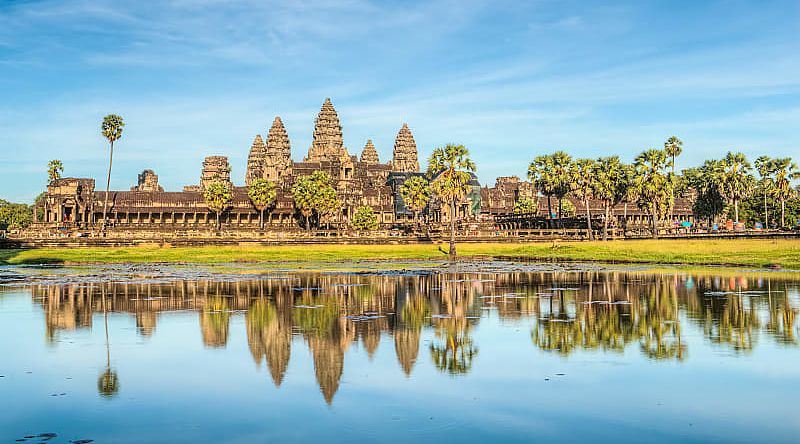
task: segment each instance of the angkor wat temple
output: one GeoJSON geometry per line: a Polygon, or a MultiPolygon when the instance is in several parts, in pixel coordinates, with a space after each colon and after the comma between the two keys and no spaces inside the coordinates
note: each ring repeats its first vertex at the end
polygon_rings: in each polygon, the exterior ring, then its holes
{"type": "MultiPolygon", "coordinates": [[[[294,204],[291,188],[297,178],[321,170],[329,174],[342,204],[341,211],[331,217],[331,228],[347,228],[357,207],[370,206],[378,217],[380,227],[386,229],[413,224],[413,213],[405,205],[399,191],[404,182],[413,175],[421,175],[417,146],[410,128],[404,123],[396,136],[391,160],[382,164],[372,141],[367,140],[360,156],[352,155],[345,146],[339,117],[330,99],[326,99],[316,119],[311,146],[302,162],[291,159],[291,142],[280,116],[275,118],[265,140],[260,134],[256,135],[250,149],[246,167],[244,186],[236,186],[231,179],[231,166],[226,156],[209,156],[203,162],[198,184],[187,186],[181,191],[165,191],[159,184],[158,177],[153,170],[145,169],[138,177],[137,183],[127,191],[110,191],[108,198],[108,220],[111,227],[129,230],[154,230],[208,229],[215,225],[215,217],[204,201],[203,190],[213,181],[227,182],[233,191],[233,199],[221,218],[223,229],[257,230],[259,226],[259,213],[248,198],[248,186],[256,179],[266,179],[275,183],[278,192],[276,202],[266,215],[266,230],[301,230],[302,220],[294,204]]],[[[96,191],[94,178],[60,178],[49,184],[45,198],[35,209],[36,229],[42,231],[56,229],[90,230],[102,224],[105,191],[96,191]]],[[[506,222],[519,198],[528,197],[539,203],[539,212],[532,217],[545,217],[548,213],[547,199],[537,197],[531,184],[514,176],[498,178],[494,187],[482,187],[474,175],[470,185],[472,190],[456,209],[456,217],[460,222],[494,224],[497,217],[506,222]]],[[[614,212],[615,219],[636,225],[648,223],[648,216],[632,205],[620,205],[614,212]]],[[[450,222],[450,210],[446,203],[433,199],[423,213],[433,224],[450,222]]],[[[692,217],[691,203],[677,198],[674,217],[686,221],[692,217]]],[[[602,211],[600,204],[592,202],[592,213],[599,215],[602,211]]]]}

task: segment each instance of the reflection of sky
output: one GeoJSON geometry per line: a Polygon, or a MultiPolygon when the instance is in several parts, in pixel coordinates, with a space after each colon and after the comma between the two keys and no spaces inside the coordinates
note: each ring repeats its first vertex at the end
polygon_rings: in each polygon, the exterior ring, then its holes
{"type": "Polygon", "coordinates": [[[228,344],[224,349],[204,349],[195,312],[160,313],[156,333],[146,340],[137,334],[133,315],[110,314],[111,360],[120,378],[120,396],[108,401],[97,396],[97,378],[106,367],[102,313],[93,315],[94,328],[59,332],[56,343],[47,345],[42,308],[32,303],[30,293],[22,290],[0,295],[0,375],[0,399],[12,407],[0,415],[0,442],[35,433],[56,432],[59,442],[83,438],[119,442],[259,442],[269,440],[392,441],[417,439],[474,442],[489,440],[628,441],[683,442],[700,441],[789,442],[800,430],[795,415],[800,386],[800,350],[778,346],[763,335],[750,353],[735,355],[728,347],[710,344],[696,324],[680,317],[684,343],[688,344],[689,356],[684,362],[648,360],[633,343],[624,353],[577,350],[567,358],[533,347],[530,336],[532,320],[499,320],[496,311],[484,311],[484,317],[472,330],[473,341],[480,351],[468,376],[453,377],[440,373],[432,364],[428,347],[435,331],[425,328],[412,377],[406,378],[398,364],[391,335],[383,334],[379,348],[371,360],[361,344],[352,343],[345,355],[344,375],[331,407],[325,404],[316,381],[311,356],[301,336],[295,336],[288,370],[282,386],[276,389],[264,364],[259,370],[249,353],[244,314],[232,314],[228,344]]]}

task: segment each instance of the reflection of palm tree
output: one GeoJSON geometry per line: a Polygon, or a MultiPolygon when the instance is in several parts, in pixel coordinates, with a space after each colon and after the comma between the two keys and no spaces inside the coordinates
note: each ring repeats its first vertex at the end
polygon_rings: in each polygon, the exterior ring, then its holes
{"type": "Polygon", "coordinates": [[[229,327],[230,313],[228,309],[226,299],[219,297],[212,297],[200,314],[200,324],[204,346],[214,348],[225,347],[227,343],[229,327]]]}
{"type": "Polygon", "coordinates": [[[119,382],[117,373],[110,367],[110,348],[108,328],[108,311],[106,305],[106,297],[104,287],[101,286],[102,307],[104,316],[105,344],[106,348],[106,366],[105,370],[98,379],[98,391],[102,397],[111,398],[117,395],[119,388],[119,382]]]}
{"type": "Polygon", "coordinates": [[[473,345],[473,341],[467,331],[467,322],[460,322],[456,319],[447,319],[441,322],[437,331],[438,343],[432,343],[430,346],[431,356],[435,366],[440,371],[445,372],[451,375],[459,375],[468,373],[471,369],[474,358],[477,356],[479,349],[473,345]]]}
{"type": "Polygon", "coordinates": [[[442,302],[446,312],[445,317],[437,319],[436,332],[437,342],[433,342],[430,346],[431,357],[438,370],[453,375],[467,374],[471,369],[472,364],[479,350],[473,343],[470,332],[472,326],[467,318],[467,312],[471,307],[472,293],[466,294],[459,293],[455,290],[471,290],[454,283],[442,284],[442,302]]]}

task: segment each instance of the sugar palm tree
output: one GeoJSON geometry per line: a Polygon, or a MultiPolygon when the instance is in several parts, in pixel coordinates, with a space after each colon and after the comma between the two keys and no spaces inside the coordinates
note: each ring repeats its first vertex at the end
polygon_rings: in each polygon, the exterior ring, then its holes
{"type": "Polygon", "coordinates": [[[424,210],[430,201],[431,193],[430,183],[424,177],[418,176],[412,176],[402,185],[399,191],[405,205],[412,210],[414,220],[418,222],[420,212],[424,210]]]}
{"type": "Polygon", "coordinates": [[[629,193],[632,172],[630,166],[622,163],[617,155],[598,159],[594,171],[594,177],[593,190],[595,197],[603,203],[604,214],[603,229],[603,240],[608,240],[608,222],[611,216],[611,212],[614,206],[625,200],[629,193]]]}
{"type": "Polygon", "coordinates": [[[550,224],[552,217],[552,204],[551,199],[555,192],[556,182],[553,176],[553,171],[552,156],[548,155],[539,155],[529,164],[528,171],[528,178],[537,190],[543,194],[547,199],[548,215],[547,214],[548,224],[550,224]]]}
{"type": "Polygon", "coordinates": [[[595,174],[596,164],[593,159],[577,159],[575,162],[575,175],[574,186],[572,192],[584,203],[586,215],[587,229],[588,239],[593,241],[594,237],[591,222],[591,215],[589,205],[589,199],[593,197],[593,190],[595,186],[595,174]]]}
{"type": "Polygon", "coordinates": [[[726,156],[722,161],[722,172],[720,181],[722,193],[729,202],[733,204],[734,210],[735,222],[739,223],[739,204],[741,200],[750,196],[754,187],[755,178],[750,174],[751,167],[749,162],[744,154],[728,152],[726,156]]]}
{"type": "Polygon", "coordinates": [[[434,150],[429,160],[428,173],[430,177],[436,177],[431,184],[431,190],[450,206],[450,235],[449,254],[450,260],[455,260],[457,255],[455,242],[456,210],[459,201],[469,194],[470,189],[469,184],[471,177],[470,173],[475,171],[477,165],[470,159],[468,149],[462,145],[448,144],[445,146],[434,150]]]}
{"type": "Polygon", "coordinates": [[[676,173],[675,172],[675,159],[682,154],[683,146],[683,142],[679,138],[675,136],[671,136],[664,144],[664,150],[670,158],[670,165],[672,174],[676,173]]]}
{"type": "Polygon", "coordinates": [[[781,227],[785,227],[785,206],[786,200],[790,199],[797,194],[791,183],[792,180],[800,178],[800,173],[797,164],[793,163],[791,158],[774,159],[773,165],[774,177],[774,186],[773,193],[779,200],[781,204],[781,227]]]}
{"type": "Polygon", "coordinates": [[[64,169],[62,162],[57,159],[53,159],[48,164],[48,174],[49,184],[56,180],[60,179],[62,173],[64,169]]]}
{"type": "Polygon", "coordinates": [[[773,178],[775,162],[770,157],[763,155],[756,159],[754,165],[760,177],[759,186],[763,194],[764,211],[765,229],[769,229],[769,223],[768,204],[767,199],[768,195],[772,193],[774,189],[774,182],[773,178]]]}
{"type": "Polygon", "coordinates": [[[548,198],[548,218],[552,218],[552,211],[551,198],[556,196],[558,205],[557,216],[561,225],[562,201],[566,194],[570,192],[574,178],[574,165],[570,155],[563,151],[556,151],[555,153],[548,155],[537,156],[529,166],[528,171],[528,176],[537,189],[548,198]]]}
{"type": "Polygon", "coordinates": [[[203,197],[207,206],[216,215],[216,222],[215,226],[218,231],[221,227],[220,216],[228,207],[233,197],[233,193],[230,184],[219,180],[215,180],[207,186],[203,192],[203,197]]]}
{"type": "Polygon", "coordinates": [[[651,149],[640,154],[636,157],[634,165],[634,176],[632,184],[633,195],[638,201],[639,207],[643,210],[649,210],[651,217],[651,233],[653,238],[658,238],[658,228],[660,216],[668,206],[669,200],[673,190],[672,176],[665,171],[668,165],[667,154],[664,150],[651,149]]]}
{"type": "Polygon", "coordinates": [[[251,183],[248,189],[248,196],[253,204],[259,212],[259,225],[260,229],[264,230],[264,211],[269,207],[274,204],[277,196],[277,192],[274,183],[262,178],[263,179],[257,179],[251,183]]]}
{"type": "Polygon", "coordinates": [[[103,211],[102,232],[105,233],[107,223],[108,205],[108,200],[110,189],[110,180],[113,162],[114,143],[122,137],[123,129],[125,125],[122,117],[115,114],[110,114],[105,116],[101,125],[101,133],[108,141],[110,145],[109,168],[108,166],[107,183],[103,211]]]}

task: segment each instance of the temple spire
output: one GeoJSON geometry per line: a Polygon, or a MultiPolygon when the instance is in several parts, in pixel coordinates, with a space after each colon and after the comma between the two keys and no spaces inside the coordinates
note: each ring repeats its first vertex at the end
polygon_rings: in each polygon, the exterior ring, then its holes
{"type": "Polygon", "coordinates": [[[397,135],[394,146],[393,153],[392,167],[393,171],[404,172],[419,172],[419,166],[416,142],[411,131],[405,122],[397,135]]]}
{"type": "Polygon", "coordinates": [[[369,139],[363,149],[360,159],[361,162],[369,164],[376,164],[380,163],[378,154],[374,145],[371,139],[369,139]]]}
{"type": "Polygon", "coordinates": [[[312,145],[309,149],[306,161],[316,162],[321,161],[330,161],[337,160],[349,157],[346,149],[343,144],[342,129],[337,112],[334,108],[330,98],[326,98],[316,119],[312,145]]]}
{"type": "Polygon", "coordinates": [[[266,154],[266,146],[260,134],[257,134],[251,146],[248,157],[247,167],[245,181],[246,185],[248,186],[257,179],[261,178],[266,154]]]}

